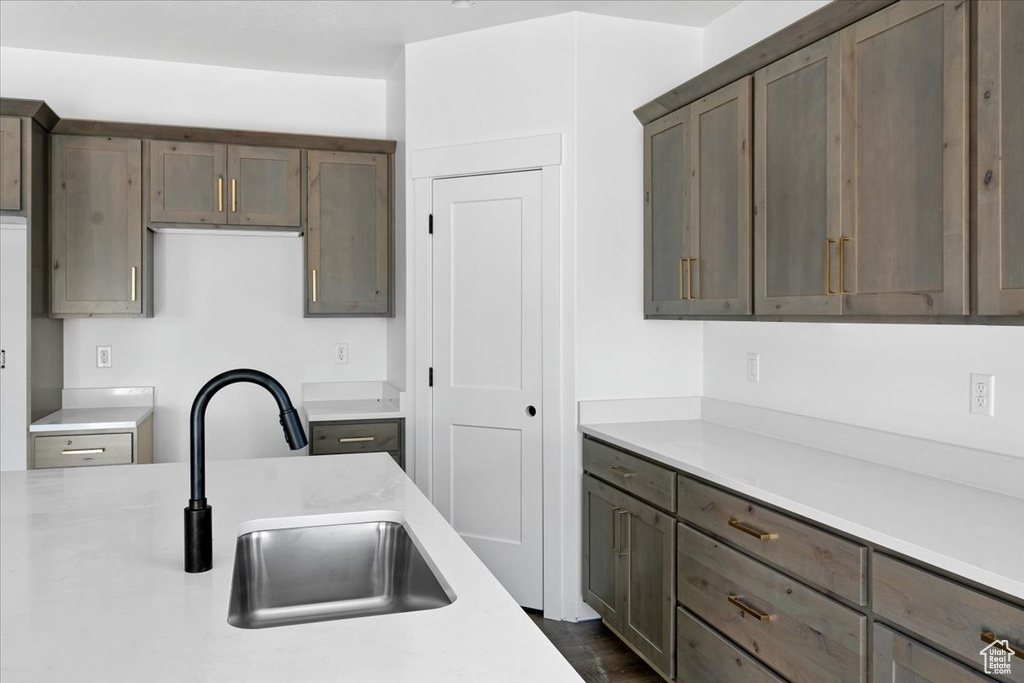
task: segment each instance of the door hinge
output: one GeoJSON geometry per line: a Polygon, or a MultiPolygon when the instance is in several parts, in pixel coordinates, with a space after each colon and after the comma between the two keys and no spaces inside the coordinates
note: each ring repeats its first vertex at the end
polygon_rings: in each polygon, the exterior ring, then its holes
{"type": "Polygon", "coordinates": [[[434,224],[433,216],[431,213],[428,217],[428,232],[429,234],[433,234],[433,222],[434,224]]]}
{"type": "Polygon", "coordinates": [[[432,367],[431,366],[428,370],[428,386],[431,387],[433,386],[433,378],[434,372],[432,367]]]}

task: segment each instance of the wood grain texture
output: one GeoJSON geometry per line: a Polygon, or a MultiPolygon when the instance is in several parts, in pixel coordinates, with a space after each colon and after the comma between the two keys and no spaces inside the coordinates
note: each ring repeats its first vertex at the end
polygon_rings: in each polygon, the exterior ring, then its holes
{"type": "Polygon", "coordinates": [[[229,178],[236,182],[236,206],[228,208],[228,223],[232,225],[259,226],[281,226],[298,227],[300,222],[301,187],[300,183],[301,167],[300,150],[266,147],[232,145],[227,148],[227,173],[229,178]]]}
{"type": "Polygon", "coordinates": [[[386,316],[392,314],[391,271],[393,244],[393,215],[389,206],[389,164],[387,155],[337,152],[308,151],[308,229],[306,233],[307,257],[308,258],[306,315],[365,315],[386,316]],[[313,269],[317,271],[317,302],[312,301],[313,269]]]}
{"type": "Polygon", "coordinates": [[[876,622],[873,626],[873,682],[878,683],[981,683],[989,679],[916,641],[876,622]]]}
{"type": "Polygon", "coordinates": [[[692,122],[691,134],[692,154],[695,161],[691,194],[691,243],[693,291],[688,306],[689,312],[708,315],[752,314],[751,279],[751,246],[752,234],[751,211],[752,192],[751,181],[752,146],[751,141],[751,77],[746,77],[696,102],[691,106],[692,122]]]}
{"type": "Polygon", "coordinates": [[[23,173],[22,152],[22,119],[9,116],[0,116],[0,210],[9,211],[21,211],[23,207],[22,198],[23,173]]]}
{"type": "Polygon", "coordinates": [[[583,470],[618,487],[645,501],[670,512],[674,512],[676,508],[676,475],[672,470],[641,459],[635,456],[592,439],[586,437],[583,442],[583,470]]]}
{"type": "Polygon", "coordinates": [[[226,146],[221,144],[155,140],[148,143],[149,165],[149,217],[152,222],[186,224],[226,224],[228,214],[226,146]]]}
{"type": "Polygon", "coordinates": [[[353,420],[310,423],[310,452],[314,455],[390,451],[402,451],[403,419],[388,419],[386,420],[353,420]],[[373,441],[340,441],[340,439],[349,439],[370,437],[373,441]]]}
{"type": "Polygon", "coordinates": [[[767,561],[831,594],[842,597],[858,605],[867,605],[867,589],[868,553],[867,548],[734,495],[680,475],[678,499],[680,516],[760,559],[767,561]],[[773,540],[761,540],[729,525],[731,519],[754,530],[777,535],[773,540]]]}
{"type": "Polygon", "coordinates": [[[76,434],[47,436],[35,434],[32,445],[34,469],[129,464],[133,463],[133,441],[131,433],[116,433],[114,434],[76,434]],[[100,452],[78,454],[65,452],[77,450],[92,450],[100,452]]]}
{"type": "Polygon", "coordinates": [[[678,525],[678,596],[679,602],[765,663],[795,683],[822,683],[828,681],[867,681],[867,618],[687,526],[678,525]],[[726,600],[733,594],[751,607],[772,617],[770,621],[758,621],[726,600]]]}
{"type": "Polygon", "coordinates": [[[976,97],[977,119],[975,131],[977,148],[976,195],[977,223],[977,282],[978,314],[987,315],[1024,316],[1024,114],[1024,2],[979,2],[977,6],[977,52],[978,56],[976,97]]]}
{"type": "Polygon", "coordinates": [[[782,679],[757,660],[708,627],[685,609],[677,608],[677,668],[675,682],[680,683],[785,683],[782,679]]]}
{"type": "Polygon", "coordinates": [[[61,136],[51,137],[51,316],[142,315],[144,294],[142,290],[143,277],[142,164],[142,145],[141,140],[61,136]],[[132,301],[132,268],[135,268],[136,297],[132,301]]]}
{"type": "Polygon", "coordinates": [[[47,104],[40,100],[33,100],[13,98],[0,98],[0,115],[5,116],[28,118],[32,119],[42,127],[45,132],[50,132],[60,119],[47,104]]]}
{"type": "Polygon", "coordinates": [[[621,527],[619,513],[623,508],[626,495],[591,476],[583,475],[583,505],[582,592],[584,601],[612,626],[621,627],[625,610],[622,601],[624,575],[618,558],[621,527]]]}
{"type": "Polygon", "coordinates": [[[892,5],[843,31],[843,145],[844,180],[843,215],[845,250],[840,264],[844,272],[843,314],[964,315],[967,311],[967,221],[966,202],[967,14],[965,2],[930,0],[892,5]]]}
{"type": "Polygon", "coordinates": [[[841,190],[841,49],[839,34],[834,34],[758,71],[755,77],[755,251],[754,266],[755,312],[801,315],[840,315],[842,298],[838,294],[837,244],[841,234],[840,194],[841,190]]]}
{"type": "Polygon", "coordinates": [[[54,134],[123,137],[135,137],[143,139],[160,139],[164,140],[276,147],[317,149],[328,151],[394,154],[397,142],[390,140],[383,140],[283,133],[161,125],[86,120],[62,119],[53,127],[54,134]]]}
{"type": "MultiPolygon", "coordinates": [[[[977,591],[882,554],[875,553],[872,572],[873,609],[876,614],[951,651],[980,669],[982,664],[979,652],[985,645],[979,635],[988,630],[1000,639],[1007,639],[1015,650],[1024,652],[1024,610],[977,591]]],[[[1014,667],[1013,674],[1000,680],[1024,682],[1024,667],[1014,667]]]]}
{"type": "Polygon", "coordinates": [[[797,21],[646,104],[636,109],[634,113],[640,122],[645,125],[766,66],[851,24],[891,4],[897,0],[845,0],[841,2],[833,2],[797,21]]]}

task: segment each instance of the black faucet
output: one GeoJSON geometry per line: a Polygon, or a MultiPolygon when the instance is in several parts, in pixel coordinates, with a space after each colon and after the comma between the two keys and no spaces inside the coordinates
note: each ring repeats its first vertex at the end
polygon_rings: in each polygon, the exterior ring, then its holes
{"type": "Polygon", "coordinates": [[[250,382],[265,388],[274,396],[280,410],[280,422],[284,430],[286,441],[292,450],[303,448],[308,442],[300,421],[287,393],[280,383],[266,373],[249,369],[234,369],[214,377],[203,386],[195,398],[191,410],[191,493],[188,507],[184,509],[185,534],[184,567],[187,573],[198,573],[208,571],[212,566],[212,507],[208,506],[205,494],[205,413],[208,403],[219,390],[228,385],[239,382],[250,382]]]}

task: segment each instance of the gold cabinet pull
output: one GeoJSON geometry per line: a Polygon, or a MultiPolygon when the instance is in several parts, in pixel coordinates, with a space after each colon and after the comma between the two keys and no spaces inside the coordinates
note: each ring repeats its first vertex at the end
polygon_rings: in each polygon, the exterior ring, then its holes
{"type": "Polygon", "coordinates": [[[635,472],[632,471],[620,465],[612,465],[610,468],[613,474],[616,474],[620,476],[625,479],[629,479],[635,477],[635,472]]]}
{"type": "Polygon", "coordinates": [[[825,252],[825,291],[827,295],[836,294],[831,288],[831,246],[837,242],[833,239],[826,239],[825,252]]]}
{"type": "MultiPolygon", "coordinates": [[[[1006,641],[1006,639],[1000,639],[992,631],[983,631],[980,635],[980,640],[984,643],[995,646],[995,647],[1007,652],[1010,652],[1002,643],[1006,641]]],[[[1023,648],[1014,648],[1016,654],[1022,652],[1023,648]]]]}
{"type": "Polygon", "coordinates": [[[731,519],[727,522],[729,526],[760,540],[775,540],[779,537],[777,533],[766,533],[752,528],[735,519],[731,519]]]}
{"type": "Polygon", "coordinates": [[[613,507],[612,511],[612,535],[611,552],[618,552],[619,548],[618,547],[618,514],[621,508],[613,507]]]}
{"type": "Polygon", "coordinates": [[[687,298],[684,293],[684,265],[688,259],[683,258],[679,258],[679,299],[684,300],[687,298]]]}
{"type": "MultiPolygon", "coordinates": [[[[621,528],[623,516],[628,520],[630,514],[628,510],[620,510],[616,513],[618,517],[618,526],[620,526],[619,535],[620,533],[620,546],[618,552],[619,557],[625,556],[629,554],[629,549],[631,532],[629,535],[624,535],[621,528]]],[[[626,529],[630,531],[630,526],[627,524],[626,529]]]]}
{"type": "Polygon", "coordinates": [[[93,455],[105,453],[105,448],[89,448],[87,449],[74,449],[62,450],[62,455],[93,455]]]}
{"type": "Polygon", "coordinates": [[[236,184],[236,179],[232,177],[231,182],[231,212],[237,212],[237,207],[236,184]]]}
{"type": "Polygon", "coordinates": [[[137,297],[137,269],[134,265],[131,268],[131,301],[136,303],[137,297]]]}
{"type": "Polygon", "coordinates": [[[218,212],[223,212],[223,177],[218,175],[217,184],[217,207],[218,212]]]}
{"type": "Polygon", "coordinates": [[[375,440],[375,437],[371,436],[363,436],[359,437],[344,437],[338,439],[339,443],[371,442],[375,440]]]}
{"type": "Polygon", "coordinates": [[[315,303],[317,302],[317,270],[314,268],[312,271],[312,302],[315,303]]]}
{"type": "Polygon", "coordinates": [[[839,277],[840,283],[839,294],[848,294],[853,292],[847,292],[845,285],[845,243],[852,241],[852,238],[845,237],[841,237],[839,241],[839,258],[840,262],[839,267],[839,277]]]}
{"type": "Polygon", "coordinates": [[[739,596],[732,594],[728,594],[728,602],[759,621],[764,622],[769,622],[773,620],[773,615],[763,613],[751,607],[742,601],[739,596]]]}
{"type": "Polygon", "coordinates": [[[688,263],[688,274],[687,272],[688,280],[688,299],[692,300],[698,298],[693,295],[693,275],[694,263],[698,260],[695,258],[687,259],[688,263]]]}

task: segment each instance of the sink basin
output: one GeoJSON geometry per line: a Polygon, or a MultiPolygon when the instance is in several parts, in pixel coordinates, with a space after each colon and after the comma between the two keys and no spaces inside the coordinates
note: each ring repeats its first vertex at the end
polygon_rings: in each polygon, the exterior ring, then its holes
{"type": "Polygon", "coordinates": [[[391,520],[252,531],[237,539],[228,622],[239,628],[260,628],[433,609],[451,604],[452,600],[402,524],[391,520]]]}

